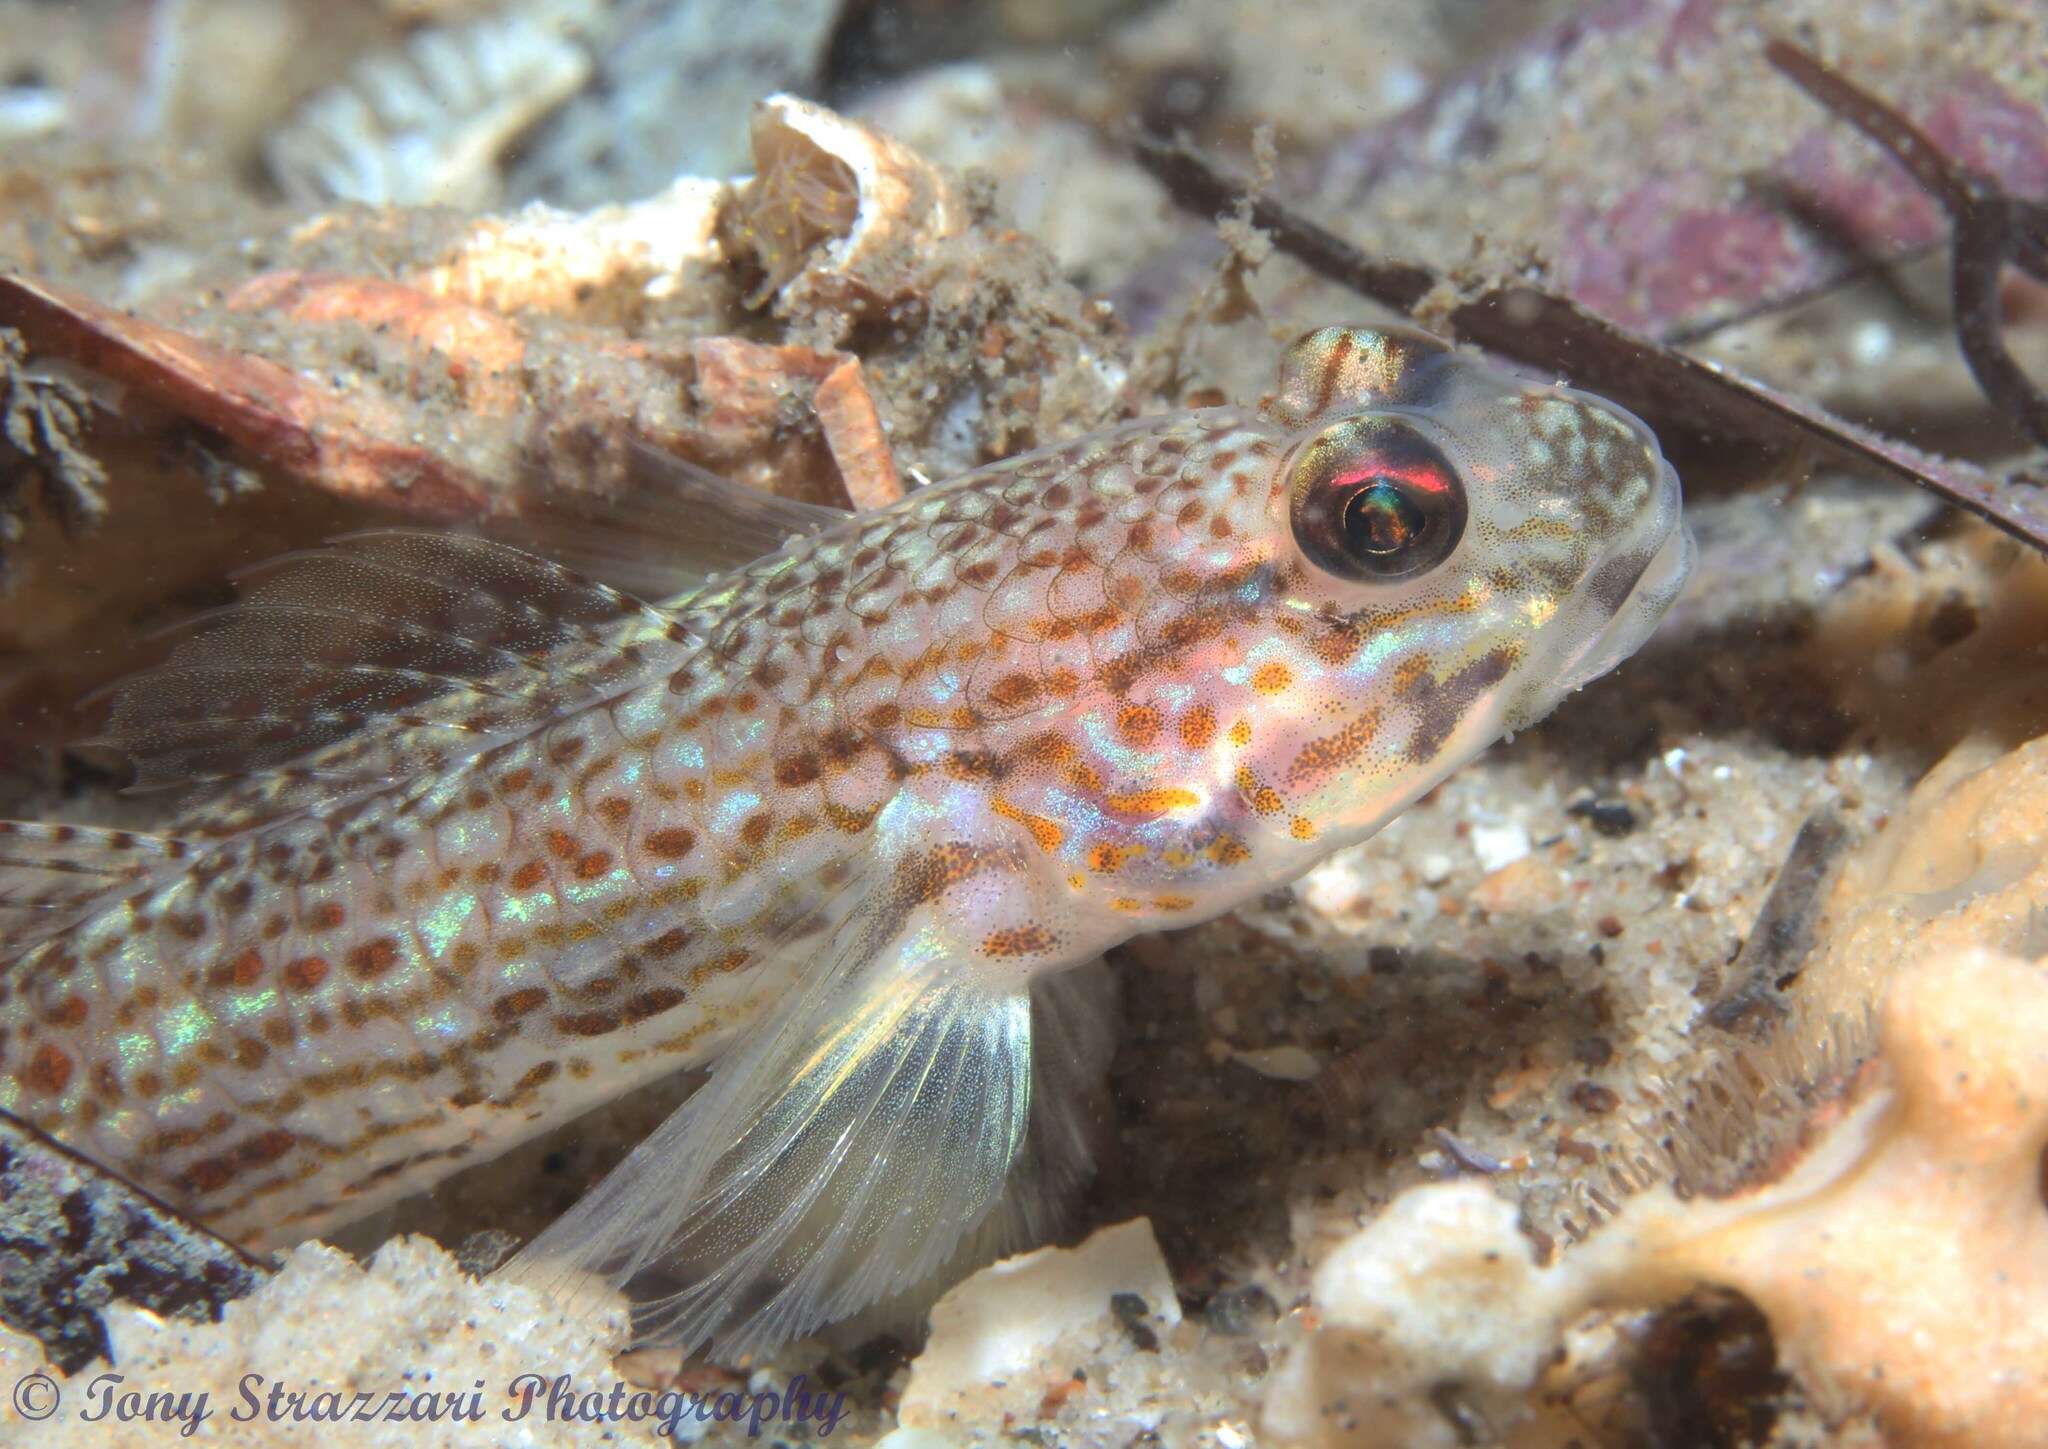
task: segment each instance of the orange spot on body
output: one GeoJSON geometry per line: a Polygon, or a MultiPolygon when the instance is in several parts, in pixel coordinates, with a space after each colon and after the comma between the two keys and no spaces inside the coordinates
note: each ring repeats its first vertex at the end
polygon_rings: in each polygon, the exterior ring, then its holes
{"type": "Polygon", "coordinates": [[[1075,789],[1090,794],[1101,793],[1108,783],[1098,768],[1084,760],[1076,760],[1063,771],[1063,779],[1075,789]]]}
{"type": "Polygon", "coordinates": [[[1288,768],[1287,778],[1290,783],[1318,780],[1355,762],[1366,750],[1378,734],[1381,716],[1379,709],[1369,709],[1330,735],[1322,736],[1305,744],[1288,768]]]}
{"type": "Polygon", "coordinates": [[[683,990],[672,988],[654,988],[629,998],[623,1005],[622,1014],[625,1022],[634,1024],[667,1011],[680,1004],[686,999],[683,990]]]}
{"type": "Polygon", "coordinates": [[[545,1004],[549,996],[545,989],[537,987],[529,987],[505,994],[492,1003],[491,1011],[498,1020],[508,1023],[516,1021],[545,1004]]]}
{"type": "Polygon", "coordinates": [[[1205,853],[1218,864],[1227,865],[1242,864],[1252,859],[1252,853],[1242,840],[1234,836],[1226,835],[1219,837],[1207,847],[1205,853]]]}
{"type": "Polygon", "coordinates": [[[1231,726],[1228,737],[1231,743],[1238,748],[1244,748],[1249,746],[1252,740],[1252,729],[1249,721],[1240,719],[1231,726]]]}
{"type": "Polygon", "coordinates": [[[674,859],[686,856],[693,850],[696,843],[694,833],[681,827],[670,827],[650,832],[644,839],[643,844],[650,853],[661,857],[674,859]]]}
{"type": "Polygon", "coordinates": [[[241,1166],[262,1166],[274,1161],[288,1153],[296,1143],[295,1134],[283,1129],[271,1129],[237,1144],[234,1150],[235,1156],[241,1166]]]}
{"type": "Polygon", "coordinates": [[[1194,808],[1201,804],[1201,796],[1193,791],[1178,787],[1156,787],[1106,796],[1103,802],[1106,809],[1115,814],[1142,819],[1150,819],[1179,810],[1194,808]]]}
{"type": "Polygon", "coordinates": [[[707,962],[692,975],[697,978],[714,974],[727,974],[741,969],[753,959],[753,953],[745,949],[737,949],[726,953],[707,962]]]}
{"type": "Polygon", "coordinates": [[[1052,932],[1035,923],[1022,926],[999,929],[985,937],[981,949],[983,954],[996,959],[1009,959],[1047,953],[1056,947],[1057,939],[1052,932]]]}
{"type": "Polygon", "coordinates": [[[1207,747],[1215,737],[1217,725],[1213,711],[1207,706],[1198,705],[1187,711],[1182,717],[1179,724],[1180,736],[1184,746],[1193,751],[1207,747]]]}
{"type": "Polygon", "coordinates": [[[318,956],[308,956],[293,960],[284,968],[283,977],[288,986],[298,991],[313,991],[325,980],[330,968],[326,960],[318,956]]]}
{"type": "Polygon", "coordinates": [[[779,761],[775,769],[775,778],[777,783],[785,788],[797,788],[812,783],[818,779],[822,772],[822,766],[816,755],[806,752],[779,761]]]}
{"type": "Polygon", "coordinates": [[[363,980],[375,979],[387,973],[397,965],[399,960],[399,945],[394,937],[385,936],[360,945],[349,953],[348,966],[352,974],[363,980]]]}
{"type": "Polygon", "coordinates": [[[1235,780],[1236,787],[1251,809],[1261,817],[1279,813],[1284,807],[1284,801],[1277,791],[1265,784],[1250,766],[1240,766],[1236,773],[1235,780]]]}
{"type": "Polygon", "coordinates": [[[1293,683],[1292,671],[1283,663],[1276,661],[1261,665],[1252,676],[1253,687],[1260,693],[1266,695],[1275,695],[1285,692],[1293,683]]]}
{"type": "Polygon", "coordinates": [[[236,1175],[233,1163],[224,1157],[210,1157],[194,1163],[179,1175],[180,1186],[190,1195],[201,1196],[220,1190],[236,1175]]]}
{"type": "Polygon", "coordinates": [[[531,1090],[545,1084],[559,1074],[559,1063],[551,1060],[536,1064],[520,1077],[513,1087],[515,1093],[531,1090]]]}
{"type": "Polygon", "coordinates": [[[263,963],[262,955],[254,948],[249,948],[231,960],[218,965],[208,973],[208,984],[217,987],[250,987],[260,979],[263,963]]]}
{"type": "Polygon", "coordinates": [[[32,1091],[54,1096],[62,1093],[69,1083],[74,1071],[74,1063],[68,1054],[52,1043],[45,1043],[32,1056],[20,1079],[25,1087],[32,1091]]]}
{"type": "Polygon", "coordinates": [[[1405,694],[1411,692],[1429,673],[1429,660],[1426,655],[1416,654],[1401,661],[1392,672],[1391,683],[1395,694],[1405,694]]]}
{"type": "Polygon", "coordinates": [[[692,933],[684,927],[674,927],[646,943],[644,949],[647,954],[657,959],[664,959],[683,949],[692,940],[692,933]]]}
{"type": "Polygon", "coordinates": [[[990,805],[998,815],[1022,825],[1029,831],[1040,848],[1049,854],[1057,851],[1064,842],[1066,832],[1057,822],[1024,810],[997,796],[990,805]]]}
{"type": "Polygon", "coordinates": [[[1088,848],[1087,859],[1090,870],[1102,874],[1110,874],[1121,870],[1128,862],[1145,854],[1145,847],[1141,845],[1123,845],[1108,843],[1098,843],[1088,848]]]}
{"type": "Polygon", "coordinates": [[[879,812],[879,805],[862,809],[844,806],[828,800],[824,806],[824,813],[827,820],[833,827],[847,834],[858,834],[866,830],[879,812]]]}
{"type": "Polygon", "coordinates": [[[547,872],[544,863],[535,859],[516,869],[510,878],[509,884],[516,891],[529,891],[541,885],[546,878],[547,872]]]}
{"type": "Polygon", "coordinates": [[[1128,706],[1120,712],[1117,725],[1119,735],[1127,743],[1142,748],[1148,747],[1156,742],[1163,729],[1163,721],[1159,711],[1151,706],[1128,706]]]}

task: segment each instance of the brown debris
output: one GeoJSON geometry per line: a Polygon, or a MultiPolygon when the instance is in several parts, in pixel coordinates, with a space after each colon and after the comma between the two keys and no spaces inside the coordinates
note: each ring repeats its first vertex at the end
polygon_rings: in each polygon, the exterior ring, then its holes
{"type": "Polygon", "coordinates": [[[0,477],[0,531],[10,534],[19,531],[21,507],[17,476],[36,476],[47,504],[69,523],[96,522],[106,509],[102,488],[108,479],[103,465],[80,447],[79,440],[93,409],[89,392],[70,377],[37,372],[30,367],[25,343],[18,332],[0,328],[0,448],[0,461],[13,454],[20,462],[0,477]]]}
{"type": "Polygon", "coordinates": [[[1703,1016],[1710,1025],[1760,1041],[1791,1012],[1783,995],[1812,946],[1823,890],[1832,877],[1832,868],[1849,839],[1848,831],[1832,812],[1816,812],[1802,825],[1755,924],[1730,969],[1731,983],[1703,1016]]]}

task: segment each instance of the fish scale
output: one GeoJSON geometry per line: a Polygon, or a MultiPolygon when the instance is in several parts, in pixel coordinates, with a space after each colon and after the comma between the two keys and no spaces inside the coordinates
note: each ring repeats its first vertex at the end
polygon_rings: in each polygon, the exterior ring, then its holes
{"type": "Polygon", "coordinates": [[[649,1081],[714,1061],[713,1081],[529,1253],[639,1278],[657,1267],[679,1283],[655,1325],[732,1351],[760,1348],[925,1275],[1005,1199],[1030,1153],[1074,1155],[1063,1135],[1045,982],[1134,932],[1201,921],[1368,834],[1472,752],[1636,646],[1684,576],[1675,482],[1640,425],[1595,399],[1511,380],[1418,335],[1327,328],[1297,343],[1264,405],[1142,420],[979,471],[804,536],[657,608],[499,545],[406,533],[366,536],[297,561],[169,662],[116,694],[114,739],[142,756],[142,776],[220,778],[223,793],[167,838],[18,825],[0,900],[19,914],[0,984],[0,1104],[244,1242],[268,1245],[331,1229],[649,1081]],[[1397,536],[1419,516],[1371,434],[1427,435],[1469,513],[1440,568],[1366,587],[1322,568],[1322,490],[1372,484],[1397,536]]]}

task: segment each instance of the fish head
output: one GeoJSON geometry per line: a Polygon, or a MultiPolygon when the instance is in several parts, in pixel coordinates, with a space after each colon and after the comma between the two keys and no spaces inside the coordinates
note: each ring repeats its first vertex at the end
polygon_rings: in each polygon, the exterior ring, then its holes
{"type": "Polygon", "coordinates": [[[1681,589],[1695,553],[1682,519],[1679,481],[1646,426],[1615,404],[1565,386],[1533,383],[1411,330],[1327,327],[1295,342],[1261,414],[1284,433],[1265,506],[1276,627],[1264,642],[1296,686],[1257,702],[1251,773],[1289,789],[1291,810],[1317,831],[1356,836],[1368,832],[1492,739],[1540,720],[1569,693],[1609,670],[1643,644],[1681,589]]]}

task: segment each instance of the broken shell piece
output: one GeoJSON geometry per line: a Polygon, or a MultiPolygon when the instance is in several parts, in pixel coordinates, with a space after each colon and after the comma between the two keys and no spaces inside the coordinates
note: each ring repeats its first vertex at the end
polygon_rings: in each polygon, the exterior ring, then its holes
{"type": "Polygon", "coordinates": [[[128,390],[130,397],[201,425],[253,454],[298,475],[317,480],[332,492],[395,507],[421,520],[452,521],[478,513],[484,501],[483,484],[407,437],[415,433],[386,398],[361,389],[345,393],[252,354],[236,352],[18,276],[0,277],[0,324],[18,329],[32,354],[55,357],[128,390]]]}
{"type": "Polygon", "coordinates": [[[931,1309],[931,1339],[913,1364],[898,1419],[907,1430],[939,1430],[956,1425],[984,1425],[1002,1421],[1006,1412],[1028,1419],[1049,1389],[1071,1379],[1076,1353],[1087,1354],[1132,1331],[1122,1321],[1138,1311],[1163,1328],[1180,1323],[1179,1300],[1148,1219],[1140,1218],[1099,1230],[1076,1248],[1044,1248],[991,1264],[947,1292],[931,1309]]]}
{"type": "Polygon", "coordinates": [[[1435,1401],[1435,1388],[1456,1381],[1467,1406],[1498,1426],[1513,1419],[1515,1407],[1581,1303],[1578,1281],[1562,1267],[1540,1268],[1519,1228],[1517,1210],[1481,1180],[1463,1179],[1405,1191],[1372,1223],[1341,1245],[1317,1270],[1311,1287],[1317,1326],[1276,1373],[1269,1389],[1262,1428],[1269,1442],[1306,1449],[1448,1449],[1471,1441],[1435,1401]]]}
{"type": "Polygon", "coordinates": [[[909,149],[867,127],[793,96],[777,95],[764,99],[753,114],[752,139],[757,175],[740,194],[729,221],[728,241],[752,253],[767,276],[750,304],[772,301],[775,314],[785,317],[824,309],[858,318],[911,293],[914,268],[934,241],[960,233],[967,224],[966,209],[949,178],[909,149]]]}
{"type": "Polygon", "coordinates": [[[590,54],[569,33],[576,12],[588,7],[567,2],[532,10],[522,7],[466,24],[425,29],[396,50],[379,53],[360,63],[346,81],[315,96],[272,136],[265,151],[271,173],[288,196],[308,204],[342,199],[373,205],[426,204],[477,207],[496,201],[501,188],[500,159],[510,144],[584,84],[593,69],[590,54]]]}
{"type": "Polygon", "coordinates": [[[851,502],[859,509],[883,508],[903,497],[904,492],[883,427],[857,358],[846,358],[820,384],[813,403],[851,502]]]}
{"type": "Polygon", "coordinates": [[[648,302],[663,303],[664,319],[673,325],[677,314],[702,308],[711,315],[729,292],[723,255],[714,232],[729,190],[726,183],[685,176],[654,197],[577,214],[536,204],[510,216],[484,218],[442,259],[411,278],[424,291],[503,313],[536,311],[588,319],[636,316],[648,302]]]}

